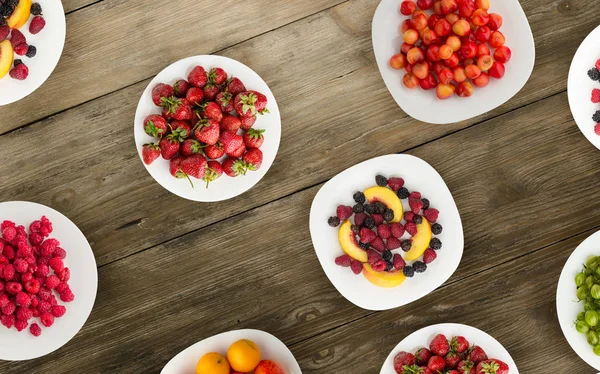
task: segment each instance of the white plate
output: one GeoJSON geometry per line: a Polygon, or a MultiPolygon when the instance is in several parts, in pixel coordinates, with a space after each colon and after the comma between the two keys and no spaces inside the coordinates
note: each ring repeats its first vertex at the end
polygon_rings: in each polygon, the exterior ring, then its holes
{"type": "Polygon", "coordinates": [[[37,53],[35,57],[31,59],[25,56],[19,56],[15,54],[15,59],[22,59],[29,69],[29,75],[27,79],[22,81],[16,80],[12,78],[7,74],[4,78],[0,79],[0,105],[5,105],[19,100],[29,95],[42,85],[49,77],[58,63],[62,53],[65,41],[66,31],[66,24],[64,11],[61,0],[36,0],[33,2],[39,2],[43,10],[42,14],[46,21],[46,27],[36,35],[29,34],[29,27],[33,14],[29,20],[20,30],[26,38],[28,44],[33,45],[37,48],[37,53]]]}
{"type": "Polygon", "coordinates": [[[205,354],[211,352],[217,352],[226,357],[227,350],[231,344],[241,339],[248,339],[256,343],[261,351],[261,360],[272,360],[280,365],[286,374],[301,374],[300,368],[296,360],[288,348],[278,339],[274,336],[264,331],[247,329],[222,333],[203,340],[189,347],[170,360],[160,373],[163,374],[193,374],[200,358],[205,354]]]}
{"type": "MultiPolygon", "coordinates": [[[[352,167],[335,176],[320,189],[313,201],[310,214],[310,232],[314,248],[325,273],[336,288],[349,301],[362,308],[372,310],[385,310],[405,305],[425,296],[443,284],[456,270],[462,257],[464,241],[462,224],[458,210],[450,191],[441,177],[428,163],[416,157],[408,155],[388,155],[366,161],[352,167]],[[431,206],[440,211],[439,223],[443,226],[443,231],[438,237],[443,243],[442,249],[437,252],[438,258],[429,265],[426,272],[408,279],[401,285],[392,289],[378,287],[368,281],[361,275],[355,275],[348,269],[336,265],[334,259],[343,254],[338,239],[337,230],[328,226],[327,219],[335,214],[337,205],[354,205],[352,195],[357,191],[362,191],[375,185],[376,174],[403,177],[410,192],[418,191],[431,202],[431,206]]],[[[394,251],[403,255],[403,251],[394,251]]],[[[408,208],[404,199],[405,210],[408,208]]]]}
{"type": "Polygon", "coordinates": [[[71,277],[69,284],[75,296],[75,301],[68,303],[58,302],[67,308],[66,314],[60,318],[56,318],[52,327],[46,328],[35,317],[35,321],[42,327],[42,334],[38,338],[31,335],[28,329],[18,332],[14,327],[9,330],[0,325],[0,360],[27,360],[43,356],[56,350],[71,340],[83,326],[92,310],[96,296],[98,280],[96,264],[91,247],[83,234],[74,223],[60,213],[48,207],[39,204],[28,202],[5,202],[0,204],[0,221],[9,220],[26,227],[28,234],[30,223],[45,216],[53,223],[53,231],[50,236],[58,240],[67,253],[67,257],[64,262],[71,272],[71,277]]]}
{"type": "Polygon", "coordinates": [[[600,255],[600,232],[596,232],[581,243],[573,252],[568,259],[561,273],[558,284],[556,298],[558,319],[564,335],[570,345],[573,349],[583,360],[596,369],[600,370],[600,357],[594,354],[592,348],[587,342],[586,335],[578,333],[573,322],[576,321],[577,314],[583,311],[583,303],[577,302],[576,292],[575,277],[581,271],[588,257],[592,255],[600,255]]]}
{"type": "Polygon", "coordinates": [[[393,363],[394,358],[399,352],[404,351],[414,353],[418,349],[422,347],[428,347],[432,339],[438,334],[443,334],[449,339],[454,336],[462,336],[466,338],[471,345],[475,344],[481,347],[485,351],[489,358],[496,358],[506,363],[509,367],[509,374],[518,374],[519,372],[514,361],[506,349],[494,338],[488,334],[476,328],[467,325],[447,323],[429,326],[421,329],[411,334],[405,338],[395,347],[387,358],[379,374],[395,374],[393,363]]]}
{"type": "Polygon", "coordinates": [[[595,63],[600,57],[600,26],[599,26],[587,36],[578,49],[572,61],[569,72],[568,83],[568,98],[571,111],[575,121],[584,135],[596,148],[600,149],[600,136],[595,134],[594,129],[595,124],[592,117],[596,111],[600,110],[600,104],[595,104],[591,102],[591,93],[593,88],[600,88],[600,82],[591,80],[587,74],[590,69],[594,67],[595,63]]]}
{"type": "Polygon", "coordinates": [[[190,200],[208,202],[225,200],[240,195],[251,188],[262,179],[272,165],[278,150],[281,134],[281,124],[280,113],[275,98],[267,85],[258,74],[248,67],[237,61],[225,57],[212,55],[201,55],[184,59],[174,63],[163,70],[153,79],[143,93],[138,105],[135,118],[134,128],[136,147],[142,160],[142,145],[156,141],[145,133],[143,129],[143,121],[149,114],[160,114],[160,108],[154,105],[151,98],[152,88],[159,83],[173,84],[178,79],[187,79],[188,73],[197,65],[203,66],[207,71],[214,67],[222,67],[229,76],[239,77],[248,90],[255,90],[264,94],[268,100],[267,109],[271,112],[259,117],[252,128],[265,129],[265,140],[261,150],[263,154],[263,160],[261,168],[256,171],[250,171],[246,175],[232,178],[224,174],[217,180],[211,183],[207,190],[203,181],[192,178],[196,188],[192,188],[186,179],[176,179],[169,174],[169,161],[160,158],[150,165],[144,165],[153,178],[166,189],[179,196],[190,200]]]}
{"type": "Polygon", "coordinates": [[[475,88],[474,94],[469,99],[456,96],[446,100],[438,100],[434,90],[408,89],[403,85],[402,80],[405,72],[392,69],[389,65],[390,58],[395,54],[399,53],[402,42],[402,36],[399,31],[399,26],[407,17],[398,12],[402,0],[382,0],[376,11],[372,26],[372,37],[374,50],[379,69],[388,89],[400,107],[410,116],[420,121],[438,124],[453,123],[472,118],[497,108],[518,93],[526,83],[532,73],[535,60],[535,47],[532,32],[525,14],[518,0],[493,0],[489,11],[502,15],[504,23],[500,30],[505,36],[507,41],[506,45],[512,50],[512,58],[506,65],[506,73],[502,80],[491,79],[490,84],[484,88],[475,88]]]}

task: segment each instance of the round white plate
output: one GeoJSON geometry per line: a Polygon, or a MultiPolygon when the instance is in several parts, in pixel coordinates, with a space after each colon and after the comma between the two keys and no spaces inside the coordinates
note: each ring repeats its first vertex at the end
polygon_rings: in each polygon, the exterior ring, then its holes
{"type": "Polygon", "coordinates": [[[227,350],[231,344],[241,339],[248,339],[256,343],[261,351],[261,360],[272,360],[279,364],[287,374],[301,374],[300,368],[296,360],[290,351],[278,338],[264,331],[249,329],[231,331],[219,334],[203,340],[189,347],[170,360],[160,373],[163,374],[174,374],[195,373],[196,366],[200,358],[205,354],[211,352],[216,352],[226,356],[227,350]]]}
{"type": "Polygon", "coordinates": [[[587,342],[586,335],[578,333],[573,322],[576,321],[577,314],[583,311],[583,303],[577,302],[576,292],[575,277],[581,271],[588,257],[592,255],[600,255],[600,232],[596,232],[581,243],[573,252],[568,259],[561,273],[558,284],[556,298],[558,319],[564,335],[570,345],[573,349],[583,360],[596,369],[600,370],[600,357],[594,354],[592,348],[587,342]]]}
{"type": "Polygon", "coordinates": [[[68,303],[58,302],[67,307],[67,312],[63,317],[55,319],[54,325],[49,328],[43,327],[37,318],[33,319],[42,329],[42,334],[38,338],[31,335],[28,329],[18,332],[14,327],[9,330],[0,325],[0,360],[27,360],[43,356],[56,350],[71,340],[79,331],[86,321],[93,307],[97,290],[98,279],[95,259],[91,248],[85,237],[75,224],[62,214],[48,207],[39,204],[28,202],[5,202],[0,204],[0,221],[10,220],[19,225],[24,225],[28,233],[30,223],[45,216],[53,223],[53,231],[50,236],[58,240],[67,253],[64,265],[71,270],[71,278],[69,284],[75,296],[75,301],[68,303]]]}
{"type": "Polygon", "coordinates": [[[179,196],[190,200],[208,202],[225,200],[239,195],[247,191],[262,179],[272,165],[278,150],[281,134],[281,124],[280,113],[275,98],[267,85],[258,74],[244,64],[229,58],[213,55],[201,55],[184,59],[172,64],[159,73],[150,83],[143,93],[138,105],[135,118],[134,128],[136,147],[142,160],[142,145],[157,141],[145,133],[143,129],[143,121],[149,114],[160,114],[160,108],[154,105],[151,98],[152,88],[159,83],[173,84],[178,79],[187,79],[188,73],[197,65],[203,66],[207,71],[214,67],[222,67],[229,76],[239,77],[248,90],[255,90],[264,94],[268,100],[267,109],[271,112],[264,115],[259,116],[253,128],[266,130],[264,134],[265,140],[261,150],[263,154],[263,160],[261,168],[256,171],[250,171],[246,175],[232,178],[224,174],[217,180],[211,183],[207,190],[203,181],[192,178],[195,188],[192,188],[187,179],[176,179],[169,174],[169,161],[160,158],[150,165],[144,165],[153,178],[162,186],[171,192],[179,196]]]}
{"type": "Polygon", "coordinates": [[[0,105],[5,105],[19,100],[29,95],[42,85],[49,77],[58,63],[62,53],[65,41],[66,33],[66,24],[64,11],[61,0],[36,0],[33,2],[39,2],[43,10],[42,14],[46,21],[46,27],[36,35],[29,34],[29,27],[33,14],[29,20],[20,30],[26,38],[28,44],[33,45],[37,48],[37,53],[35,57],[31,59],[25,56],[19,56],[15,54],[15,59],[20,59],[26,64],[29,69],[29,75],[27,79],[22,81],[16,80],[12,78],[7,74],[4,78],[0,79],[0,105]]]}
{"type": "Polygon", "coordinates": [[[432,339],[438,334],[443,334],[449,339],[454,336],[462,336],[466,338],[472,346],[474,344],[481,347],[487,354],[489,358],[496,358],[506,363],[509,367],[509,374],[518,374],[519,372],[514,361],[506,349],[494,338],[488,334],[476,328],[467,325],[447,323],[448,324],[439,324],[426,327],[414,332],[405,338],[395,347],[387,358],[379,374],[395,374],[393,363],[394,358],[399,352],[404,351],[414,353],[418,349],[422,347],[428,347],[432,339]]]}
{"type": "MultiPolygon", "coordinates": [[[[335,176],[320,189],[313,201],[310,214],[310,233],[317,256],[327,276],[339,292],[349,301],[362,308],[370,310],[384,310],[406,305],[425,296],[443,284],[456,270],[461,260],[464,246],[463,228],[458,210],[451,193],[440,175],[428,163],[414,156],[393,154],[376,158],[363,162],[348,169],[335,176]],[[373,285],[361,275],[356,275],[348,269],[336,265],[334,259],[343,254],[338,238],[338,230],[327,225],[327,219],[335,214],[337,205],[354,205],[352,195],[357,191],[362,191],[375,185],[376,174],[403,177],[409,191],[418,191],[431,202],[431,206],[440,211],[439,223],[443,226],[443,232],[438,237],[443,243],[442,249],[437,252],[438,256],[425,273],[417,274],[396,288],[383,288],[373,285]]],[[[407,211],[406,200],[402,200],[407,211]]],[[[402,250],[394,252],[403,254],[402,250]]]]}
{"type": "Polygon", "coordinates": [[[502,15],[504,23],[500,30],[506,37],[507,45],[512,51],[512,58],[506,65],[506,73],[502,80],[491,79],[490,84],[484,88],[475,88],[474,94],[469,98],[452,97],[446,100],[438,100],[435,90],[409,89],[403,85],[402,80],[405,72],[392,69],[389,65],[390,58],[399,52],[403,41],[399,29],[400,23],[408,17],[398,13],[402,0],[382,0],[376,11],[372,26],[372,37],[374,50],[379,69],[388,89],[400,107],[410,116],[420,121],[437,124],[453,123],[472,118],[492,110],[506,102],[520,91],[531,75],[535,60],[535,47],[532,32],[525,14],[518,0],[500,0],[492,1],[490,11],[502,15]]]}
{"type": "Polygon", "coordinates": [[[595,134],[594,129],[595,124],[592,117],[596,111],[600,110],[600,104],[595,104],[591,102],[591,95],[592,89],[596,88],[600,89],[600,82],[591,80],[587,74],[588,71],[594,67],[595,63],[600,57],[600,26],[599,26],[589,34],[581,44],[573,58],[569,72],[568,81],[568,98],[571,111],[574,119],[580,130],[585,136],[596,148],[600,149],[600,136],[595,134]]]}

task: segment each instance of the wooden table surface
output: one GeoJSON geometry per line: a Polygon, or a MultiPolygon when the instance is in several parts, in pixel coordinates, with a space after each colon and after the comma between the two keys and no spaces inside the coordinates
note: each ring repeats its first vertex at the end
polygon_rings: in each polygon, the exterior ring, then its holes
{"type": "Polygon", "coordinates": [[[67,39],[63,55],[55,72],[41,88],[22,101],[0,108],[1,201],[31,200],[57,209],[74,221],[89,239],[98,263],[99,285],[95,306],[84,328],[62,349],[37,360],[0,363],[0,373],[157,373],[177,353],[199,340],[230,329],[253,328],[272,332],[291,348],[304,373],[377,373],[390,350],[408,334],[430,324],[454,322],[477,326],[498,339],[511,353],[522,373],[596,373],[573,352],[561,333],[556,315],[555,294],[560,270],[573,249],[600,226],[600,154],[579,131],[569,111],[566,90],[568,68],[577,46],[600,22],[597,0],[521,0],[536,39],[536,68],[524,89],[507,103],[485,115],[454,125],[428,125],[414,120],[401,111],[386,89],[376,66],[371,43],[371,22],[378,0],[272,0],[234,1],[62,0],[67,14],[67,39]],[[346,168],[367,159],[391,153],[407,153],[423,158],[440,172],[455,197],[464,225],[465,251],[458,271],[437,291],[409,305],[384,312],[363,311],[343,298],[327,279],[315,255],[307,227],[311,201],[324,182],[346,168]],[[196,54],[221,54],[241,61],[259,73],[270,86],[282,111],[283,141],[272,169],[251,191],[228,201],[210,204],[189,202],[169,193],[152,179],[138,158],[132,130],[135,109],[141,93],[152,77],[173,61],[196,54]]]}

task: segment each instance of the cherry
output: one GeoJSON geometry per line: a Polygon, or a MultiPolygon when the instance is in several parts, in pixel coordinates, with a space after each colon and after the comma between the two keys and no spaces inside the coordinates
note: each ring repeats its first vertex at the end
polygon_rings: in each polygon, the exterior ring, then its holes
{"type": "Polygon", "coordinates": [[[495,60],[501,63],[507,63],[511,58],[512,53],[510,49],[506,46],[502,46],[495,50],[494,55],[493,55],[495,60]]]}
{"type": "Polygon", "coordinates": [[[406,87],[410,89],[416,88],[419,84],[419,82],[418,78],[411,73],[406,73],[403,78],[403,82],[406,87]]]}
{"type": "Polygon", "coordinates": [[[505,72],[505,67],[503,63],[499,62],[494,62],[492,66],[489,70],[489,75],[494,78],[496,79],[500,79],[504,76],[505,72]]]}
{"type": "Polygon", "coordinates": [[[412,0],[406,0],[401,3],[400,8],[400,13],[404,15],[410,15],[414,13],[412,12],[415,12],[417,6],[416,5],[412,0]]]}

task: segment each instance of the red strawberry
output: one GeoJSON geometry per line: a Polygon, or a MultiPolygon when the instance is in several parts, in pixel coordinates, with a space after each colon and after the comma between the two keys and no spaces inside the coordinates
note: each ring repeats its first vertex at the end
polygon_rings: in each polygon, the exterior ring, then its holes
{"type": "Polygon", "coordinates": [[[409,205],[411,209],[412,213],[417,214],[420,212],[424,205],[422,201],[419,199],[409,198],[408,201],[409,201],[409,205]]]}
{"type": "Polygon", "coordinates": [[[386,244],[386,249],[393,250],[401,247],[401,243],[399,239],[392,237],[391,237],[387,239],[386,244]]]}
{"type": "Polygon", "coordinates": [[[175,136],[181,142],[190,137],[192,132],[191,124],[187,121],[175,120],[170,123],[171,131],[171,135],[175,136]]]}
{"type": "Polygon", "coordinates": [[[439,215],[439,211],[436,209],[432,208],[428,208],[423,212],[423,216],[431,223],[435,223],[437,220],[439,215]]]}
{"type": "Polygon", "coordinates": [[[229,92],[234,97],[240,93],[245,91],[247,90],[245,86],[241,80],[237,78],[233,77],[231,77],[226,83],[225,91],[229,92]]]}
{"type": "Polygon", "coordinates": [[[13,68],[9,73],[10,77],[17,80],[24,80],[28,77],[29,71],[27,66],[23,63],[21,63],[13,68]]]}
{"type": "MultiPolygon", "coordinates": [[[[428,362],[431,356],[432,356],[430,351],[426,348],[421,348],[417,350],[415,355],[416,359],[416,363],[421,366],[425,366],[428,362]]],[[[401,257],[398,253],[397,255],[401,257]]]]}
{"type": "Polygon", "coordinates": [[[377,237],[370,243],[371,247],[380,252],[383,252],[385,249],[385,245],[383,239],[379,237],[377,237]]]}
{"type": "Polygon", "coordinates": [[[13,48],[21,44],[26,44],[26,38],[19,30],[15,29],[11,31],[11,44],[13,48]]]}
{"type": "Polygon", "coordinates": [[[445,356],[448,352],[450,347],[447,338],[442,334],[437,334],[430,343],[430,347],[429,348],[431,352],[435,355],[441,356],[445,356]]]}
{"type": "Polygon", "coordinates": [[[443,357],[437,356],[432,356],[429,360],[427,366],[431,371],[435,373],[442,372],[446,367],[446,363],[443,357]]]}
{"type": "Polygon", "coordinates": [[[404,235],[405,230],[404,226],[400,223],[392,223],[390,226],[391,231],[391,235],[396,238],[399,239],[404,235]]]}
{"type": "Polygon", "coordinates": [[[462,359],[457,353],[451,351],[445,356],[446,366],[447,368],[454,369],[456,368],[458,364],[462,359]]]}
{"type": "Polygon", "coordinates": [[[197,66],[192,69],[188,76],[188,79],[189,83],[196,87],[201,88],[202,88],[206,85],[208,78],[207,80],[207,75],[205,69],[201,66],[197,66]]]}
{"type": "Polygon", "coordinates": [[[236,177],[245,173],[245,169],[244,164],[241,160],[233,158],[228,158],[224,160],[223,165],[223,169],[225,173],[226,174],[231,177],[236,177]]]}
{"type": "Polygon", "coordinates": [[[145,118],[143,124],[144,130],[147,134],[156,138],[160,138],[168,132],[168,123],[161,115],[153,114],[145,118]]]}
{"type": "Polygon", "coordinates": [[[186,99],[180,99],[173,96],[167,99],[162,98],[163,111],[163,115],[176,120],[189,120],[193,119],[193,112],[191,107],[186,99]]]}
{"type": "Polygon", "coordinates": [[[376,234],[370,229],[366,228],[361,228],[359,235],[360,235],[360,242],[363,243],[369,244],[370,243],[376,238],[376,234]]]}
{"type": "Polygon", "coordinates": [[[11,31],[11,29],[7,26],[4,26],[0,27],[0,42],[6,40],[8,37],[11,31]]]}
{"type": "Polygon", "coordinates": [[[176,97],[181,98],[185,98],[190,87],[190,84],[185,80],[181,79],[176,81],[173,85],[174,92],[176,97]]]}
{"type": "Polygon", "coordinates": [[[260,148],[264,142],[264,138],[263,133],[266,131],[263,129],[250,129],[244,134],[243,138],[247,148],[260,148]]]}
{"type": "MultiPolygon", "coordinates": [[[[600,103],[600,89],[593,89],[591,99],[592,103],[600,103]]],[[[1,36],[0,39],[1,41],[1,36]]]]}
{"type": "Polygon", "coordinates": [[[357,275],[361,273],[363,269],[363,263],[359,261],[355,260],[352,260],[351,265],[351,269],[354,274],[357,275]]]}
{"type": "MultiPolygon", "coordinates": [[[[450,344],[453,350],[459,354],[467,351],[470,345],[466,338],[462,336],[456,336],[451,339],[450,344]]],[[[427,248],[432,252],[435,256],[435,251],[431,250],[433,249],[427,248]]],[[[424,261],[426,264],[428,263],[424,261]]]]}
{"type": "Polygon", "coordinates": [[[477,364],[477,367],[475,373],[478,374],[509,374],[509,368],[507,364],[497,359],[491,359],[489,360],[483,361],[477,364]]]}
{"type": "Polygon", "coordinates": [[[206,169],[206,173],[202,180],[206,182],[206,188],[208,188],[210,183],[210,182],[214,181],[220,177],[223,173],[223,168],[221,164],[217,161],[208,161],[207,167],[206,169]]]}
{"type": "Polygon", "coordinates": [[[174,90],[172,86],[162,83],[158,83],[152,90],[152,99],[153,103],[157,106],[163,106],[163,99],[168,99],[175,95],[174,90]]]}
{"type": "Polygon", "coordinates": [[[242,116],[241,118],[240,116],[241,124],[241,129],[245,131],[249,130],[255,123],[257,118],[255,117],[257,116],[245,116],[247,117],[242,116]]]}
{"type": "Polygon", "coordinates": [[[161,153],[160,147],[156,144],[155,143],[152,143],[148,144],[144,144],[142,150],[142,155],[143,161],[146,165],[150,165],[151,164],[159,157],[160,157],[161,153]]]}
{"type": "Polygon", "coordinates": [[[196,106],[200,106],[201,105],[204,98],[204,94],[202,90],[202,89],[195,87],[190,87],[186,94],[186,100],[192,105],[196,106]]]}
{"type": "Polygon", "coordinates": [[[417,199],[421,199],[421,193],[419,192],[412,192],[409,194],[409,198],[417,199]]]}
{"type": "Polygon", "coordinates": [[[484,350],[480,347],[475,345],[471,348],[467,357],[470,361],[471,361],[476,365],[479,363],[488,359],[488,357],[484,350]]]}
{"type": "Polygon", "coordinates": [[[391,235],[391,230],[389,225],[385,224],[379,224],[381,225],[377,226],[377,232],[379,236],[383,239],[388,239],[391,235]]]}
{"type": "Polygon", "coordinates": [[[227,78],[227,73],[221,68],[216,67],[218,68],[212,68],[209,72],[208,77],[209,81],[217,85],[220,85],[226,82],[227,78]]]}
{"type": "Polygon", "coordinates": [[[161,154],[163,158],[168,160],[173,158],[179,150],[180,146],[180,142],[170,135],[160,140],[159,145],[161,150],[161,154]]]}
{"type": "Polygon", "coordinates": [[[204,150],[205,156],[211,159],[217,159],[221,158],[224,154],[224,151],[222,145],[218,142],[214,145],[208,145],[204,150]]]}
{"type": "Polygon", "coordinates": [[[415,236],[417,233],[417,227],[415,223],[413,222],[407,222],[404,227],[405,227],[405,229],[411,236],[415,236]]]}
{"type": "MultiPolygon", "coordinates": [[[[230,155],[231,157],[238,158],[242,157],[245,154],[246,150],[245,144],[242,141],[242,144],[234,151],[230,155]]],[[[248,170],[248,169],[246,166],[246,170],[248,170]]]]}
{"type": "Polygon", "coordinates": [[[391,189],[395,192],[396,192],[401,188],[403,187],[405,182],[404,182],[403,178],[392,177],[388,179],[388,184],[391,189]]]}
{"type": "Polygon", "coordinates": [[[222,132],[220,140],[223,146],[224,150],[227,155],[231,155],[233,153],[238,149],[244,144],[242,136],[228,132],[222,132]]]}
{"type": "Polygon", "coordinates": [[[223,114],[223,118],[220,122],[220,127],[221,131],[228,131],[233,133],[237,133],[241,125],[241,122],[238,117],[233,116],[228,114],[223,114]]]}
{"type": "Polygon", "coordinates": [[[223,114],[219,106],[219,105],[214,102],[208,102],[204,104],[201,114],[203,116],[201,117],[213,119],[219,122],[223,119],[223,114]]]}
{"type": "Polygon", "coordinates": [[[181,146],[180,151],[181,149],[181,154],[186,157],[193,156],[191,155],[197,154],[201,154],[204,146],[201,145],[197,140],[191,139],[186,139],[181,146]]]}
{"type": "Polygon", "coordinates": [[[237,113],[241,116],[245,117],[250,116],[254,116],[258,114],[263,114],[266,110],[266,106],[267,100],[265,96],[255,91],[246,91],[235,96],[234,102],[234,107],[237,113]]]}
{"type": "Polygon", "coordinates": [[[336,265],[344,267],[349,267],[351,266],[352,258],[346,254],[336,258],[335,261],[336,265]]]}
{"type": "Polygon", "coordinates": [[[188,176],[186,175],[181,170],[181,162],[183,161],[183,157],[179,156],[175,157],[170,160],[169,168],[169,171],[172,176],[176,178],[185,178],[188,176]]]}
{"type": "Polygon", "coordinates": [[[22,56],[26,54],[29,48],[29,46],[25,43],[23,43],[18,45],[13,49],[15,54],[22,56]]]}
{"type": "Polygon", "coordinates": [[[41,16],[35,16],[31,21],[29,28],[29,32],[34,35],[38,33],[45,27],[46,23],[43,17],[41,16]]]}
{"type": "MultiPolygon", "coordinates": [[[[425,264],[429,264],[434,261],[437,257],[437,256],[436,252],[432,249],[431,248],[427,248],[424,253],[423,256],[423,261],[425,264]]],[[[462,353],[462,350],[461,352],[458,353],[462,353]]]]}
{"type": "Polygon", "coordinates": [[[348,206],[340,205],[336,208],[336,214],[339,220],[343,222],[344,221],[348,219],[353,215],[353,211],[352,207],[348,206]]]}
{"type": "Polygon", "coordinates": [[[367,214],[363,213],[356,213],[354,216],[354,221],[355,225],[362,226],[364,222],[367,217],[367,214]]]}
{"type": "Polygon", "coordinates": [[[401,255],[396,253],[396,254],[393,255],[393,260],[392,258],[393,265],[396,270],[400,270],[404,268],[406,265],[405,261],[404,260],[401,255]]]}
{"type": "Polygon", "coordinates": [[[219,87],[216,85],[212,83],[208,83],[208,84],[204,86],[203,91],[206,101],[214,101],[219,93],[221,92],[219,87]]]}
{"type": "Polygon", "coordinates": [[[211,145],[216,144],[219,140],[220,133],[219,124],[216,120],[210,119],[202,119],[197,122],[194,128],[194,135],[196,139],[206,144],[211,145]]]}
{"type": "Polygon", "coordinates": [[[371,216],[373,219],[375,223],[375,225],[379,225],[383,223],[384,221],[383,216],[380,214],[372,214],[371,216]]]}
{"type": "Polygon", "coordinates": [[[206,160],[203,155],[196,154],[182,160],[180,166],[182,171],[186,174],[195,178],[200,179],[206,175],[207,171],[207,164],[206,160]]]}
{"type": "Polygon", "coordinates": [[[415,356],[411,353],[407,352],[402,351],[404,352],[399,352],[394,358],[393,362],[394,364],[394,368],[397,373],[400,373],[402,369],[403,370],[405,366],[410,366],[415,365],[416,361],[416,360],[415,356]]]}
{"type": "Polygon", "coordinates": [[[367,262],[371,265],[373,265],[379,261],[383,260],[382,259],[382,256],[376,251],[372,249],[368,249],[367,252],[368,259],[367,262]]]}
{"type": "Polygon", "coordinates": [[[219,92],[215,98],[215,100],[219,105],[222,111],[222,112],[227,113],[232,112],[234,109],[233,100],[233,96],[228,92],[219,92]]]}
{"type": "Polygon", "coordinates": [[[457,367],[457,371],[461,374],[475,374],[475,366],[472,361],[467,360],[463,360],[458,363],[457,367]]]}

